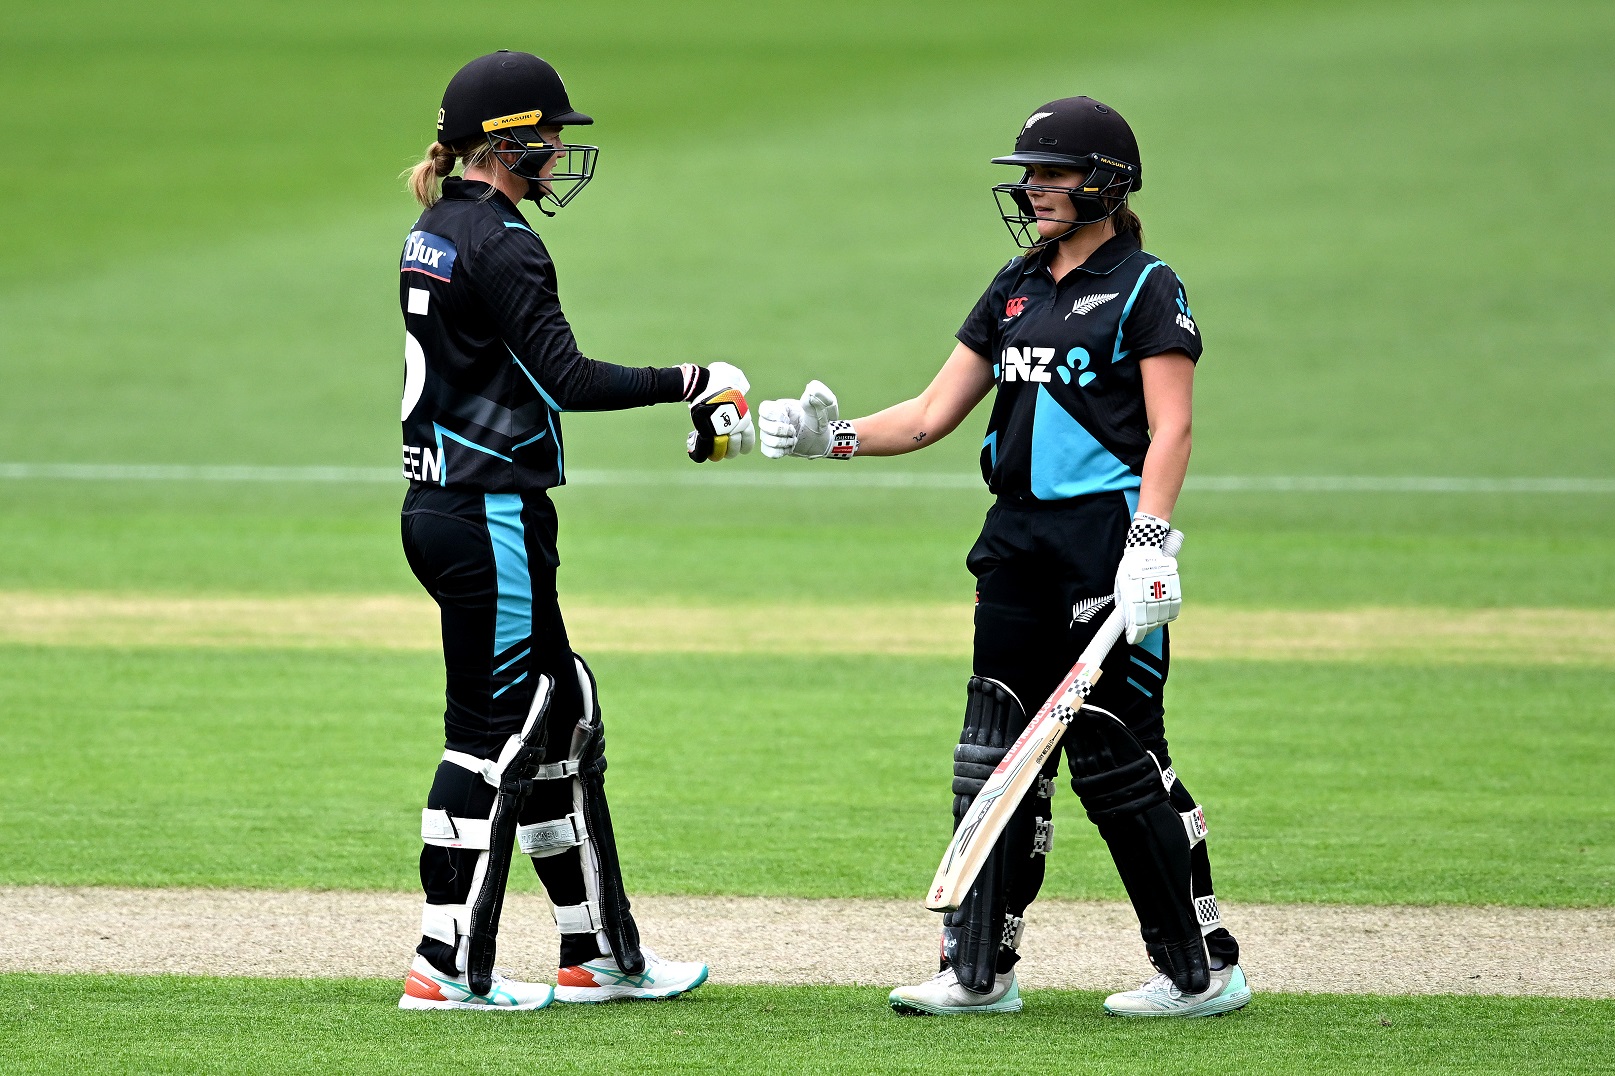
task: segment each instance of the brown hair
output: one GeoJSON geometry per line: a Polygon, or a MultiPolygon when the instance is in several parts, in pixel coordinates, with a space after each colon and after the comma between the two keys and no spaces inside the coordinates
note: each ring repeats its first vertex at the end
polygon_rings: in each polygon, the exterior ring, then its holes
{"type": "Polygon", "coordinates": [[[405,172],[410,190],[419,204],[425,208],[433,206],[441,197],[441,181],[452,173],[458,160],[463,160],[465,167],[476,167],[487,163],[492,154],[492,147],[485,141],[474,143],[464,142],[457,145],[448,145],[434,141],[427,149],[424,159],[405,172]]]}
{"type": "Polygon", "coordinates": [[[1112,215],[1116,234],[1132,234],[1139,244],[1143,246],[1143,228],[1141,220],[1138,216],[1129,206],[1124,198],[1121,204],[1112,215]]]}

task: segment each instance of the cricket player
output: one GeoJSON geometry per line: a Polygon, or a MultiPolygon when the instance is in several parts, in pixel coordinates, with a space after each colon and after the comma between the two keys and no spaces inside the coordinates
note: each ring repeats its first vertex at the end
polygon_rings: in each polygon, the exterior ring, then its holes
{"type": "MultiPolygon", "coordinates": [[[[1104,1008],[1121,1016],[1198,1016],[1235,1010],[1249,1001],[1237,943],[1221,922],[1207,855],[1203,814],[1175,771],[1162,724],[1171,650],[1166,626],[1181,603],[1176,562],[1161,549],[1190,456],[1192,383],[1203,342],[1179,278],[1164,262],[1142,250],[1142,224],[1127,202],[1143,181],[1135,134],[1115,109],[1084,96],[1044,104],[1025,120],[1012,153],[993,162],[1022,170],[1021,179],[993,187],[1001,215],[1024,252],[998,272],[959,330],[952,354],[923,394],[867,417],[841,421],[835,396],[825,384],[811,381],[800,400],[768,400],[757,409],[764,455],[847,460],[921,450],[951,433],[990,391],[997,391],[980,454],[981,473],[997,498],[966,561],[977,582],[973,663],[953,781],[955,826],[993,769],[1093,636],[1113,596],[1126,615],[1126,642],[1113,650],[1101,679],[1064,738],[1073,787],[1105,839],[1139,918],[1146,951],[1160,973],[1133,991],[1109,996],[1104,1008]]],[[[940,972],[930,981],[893,990],[889,1003],[901,1013],[945,1014],[1018,1011],[1022,1006],[1015,974],[1026,908],[1039,891],[1053,835],[1049,809],[1059,757],[1054,754],[957,910],[943,919],[940,972]]]]}
{"type": "Polygon", "coordinates": [[[686,450],[699,462],[740,455],[755,442],[742,371],[726,364],[629,368],[582,356],[559,302],[555,268],[539,235],[517,206],[526,199],[547,216],[573,199],[593,175],[598,149],[562,141],[562,128],[594,122],[573,108],[555,68],[532,54],[502,51],[471,61],[450,80],[438,112],[436,139],[408,178],[423,211],[403,244],[399,291],[404,322],[403,475],[410,481],[400,517],[404,550],[414,574],[440,607],[446,679],[445,747],[422,812],[421,882],[425,893],[420,939],[399,1006],[408,1009],[526,1010],[562,1002],[674,996],[706,981],[706,965],[663,960],[641,945],[619,866],[604,786],[604,738],[594,677],[571,648],[557,599],[557,514],[547,492],[565,481],[561,413],[685,402],[695,425],[686,450]],[[513,843],[530,859],[553,905],[559,941],[558,986],[513,981],[492,969],[493,947],[513,843]]]}

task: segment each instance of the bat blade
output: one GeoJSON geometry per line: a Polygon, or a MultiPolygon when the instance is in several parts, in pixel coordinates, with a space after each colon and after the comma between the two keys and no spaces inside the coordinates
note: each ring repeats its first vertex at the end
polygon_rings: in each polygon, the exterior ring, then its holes
{"type": "Polygon", "coordinates": [[[1123,615],[1113,609],[1074,665],[990,775],[956,829],[927,892],[925,904],[930,911],[947,912],[955,910],[966,896],[1003,830],[1058,745],[1071,720],[1101,673],[1101,664],[1123,631],[1123,615]]]}

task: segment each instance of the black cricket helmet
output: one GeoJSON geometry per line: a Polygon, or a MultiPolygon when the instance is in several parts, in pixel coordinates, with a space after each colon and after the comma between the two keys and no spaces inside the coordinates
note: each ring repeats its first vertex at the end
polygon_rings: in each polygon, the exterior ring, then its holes
{"type": "Polygon", "coordinates": [[[1038,220],[1027,193],[1041,190],[1068,194],[1072,205],[1071,217],[1045,218],[1071,225],[1058,239],[1083,226],[1105,220],[1124,204],[1127,196],[1142,186],[1141,160],[1135,136],[1126,121],[1110,107],[1084,95],[1053,101],[1036,110],[1024,124],[1011,155],[993,158],[992,163],[1022,167],[1025,171],[1021,182],[995,185],[993,191],[1001,215],[1012,236],[1025,248],[1045,243],[1035,228],[1038,220]],[[1084,177],[1076,187],[1039,186],[1030,182],[1034,164],[1066,168],[1082,172],[1084,177]]]}
{"type": "Polygon", "coordinates": [[[593,118],[573,109],[560,75],[547,61],[527,53],[501,50],[473,60],[456,72],[445,91],[437,122],[437,141],[446,145],[473,143],[483,138],[509,170],[530,182],[526,197],[541,206],[545,198],[558,207],[568,204],[592,178],[598,154],[597,146],[548,143],[539,133],[539,127],[593,124],[593,118]],[[559,158],[548,177],[542,171],[552,158],[559,158]]]}

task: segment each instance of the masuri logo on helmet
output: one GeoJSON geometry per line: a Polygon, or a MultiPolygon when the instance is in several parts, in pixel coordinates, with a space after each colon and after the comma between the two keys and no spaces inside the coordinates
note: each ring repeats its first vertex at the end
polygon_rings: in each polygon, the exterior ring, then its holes
{"type": "Polygon", "coordinates": [[[530,183],[526,198],[542,206],[545,200],[558,207],[568,204],[591,179],[599,152],[596,146],[564,143],[552,145],[539,134],[538,124],[555,127],[593,124],[592,117],[574,110],[559,74],[549,63],[532,54],[503,50],[474,59],[456,72],[445,91],[437,121],[437,141],[451,145],[464,145],[485,138],[504,166],[530,183]],[[547,176],[543,171],[552,158],[560,158],[547,176]]]}

